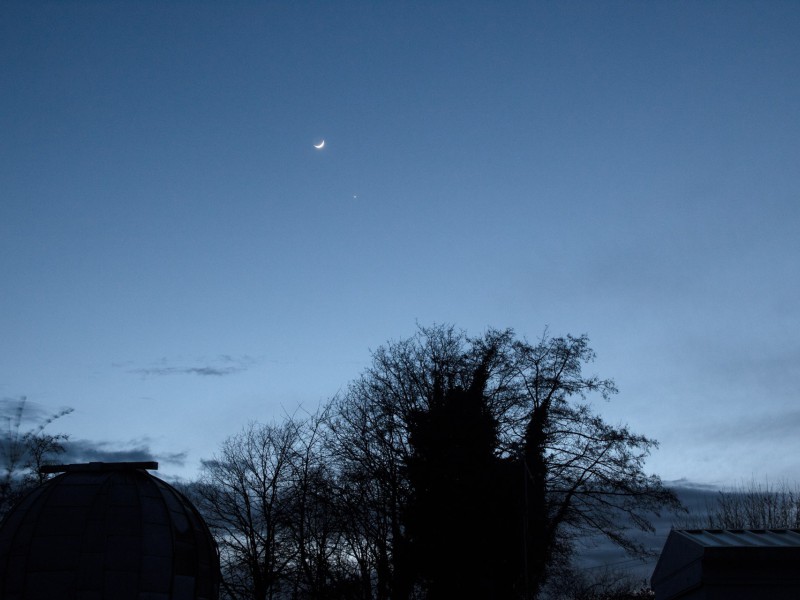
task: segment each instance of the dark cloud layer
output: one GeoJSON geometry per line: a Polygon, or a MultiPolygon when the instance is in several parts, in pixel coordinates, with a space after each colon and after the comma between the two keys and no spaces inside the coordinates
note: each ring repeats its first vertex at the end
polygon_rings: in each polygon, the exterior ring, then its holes
{"type": "Polygon", "coordinates": [[[126,444],[107,442],[98,442],[87,440],[68,440],[64,445],[65,452],[58,457],[58,461],[64,464],[94,462],[129,462],[154,461],[179,466],[183,466],[188,456],[188,452],[166,453],[153,453],[148,440],[139,440],[126,444]]]}
{"type": "Polygon", "coordinates": [[[679,528],[692,517],[703,515],[713,503],[719,492],[718,488],[685,480],[664,482],[678,497],[688,512],[676,514],[665,512],[653,518],[654,532],[633,532],[633,537],[651,552],[651,556],[643,560],[632,558],[605,538],[593,538],[584,540],[575,561],[579,567],[588,571],[603,569],[617,570],[627,573],[636,579],[649,579],[651,575],[670,530],[674,527],[679,528]]]}

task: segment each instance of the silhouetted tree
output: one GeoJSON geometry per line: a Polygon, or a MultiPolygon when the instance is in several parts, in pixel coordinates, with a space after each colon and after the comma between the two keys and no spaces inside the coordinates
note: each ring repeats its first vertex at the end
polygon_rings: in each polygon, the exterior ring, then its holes
{"type": "Polygon", "coordinates": [[[644,460],[655,442],[624,427],[607,425],[585,402],[591,393],[605,399],[616,391],[612,381],[584,375],[581,369],[595,357],[585,337],[543,338],[533,344],[516,337],[511,330],[490,330],[476,339],[445,325],[420,329],[414,337],[385,345],[374,352],[372,364],[318,415],[303,421],[288,419],[280,425],[252,425],[226,441],[215,459],[206,462],[199,486],[200,505],[220,544],[224,574],[223,590],[230,599],[303,598],[378,600],[407,600],[411,598],[536,598],[553,565],[566,563],[577,536],[602,534],[635,555],[645,552],[630,535],[629,528],[652,529],[648,517],[660,509],[678,507],[677,501],[657,477],[644,473],[644,460]]]}
{"type": "Polygon", "coordinates": [[[586,337],[543,338],[534,344],[516,338],[511,330],[489,330],[480,338],[470,338],[450,327],[421,328],[416,336],[377,349],[372,364],[334,405],[330,426],[337,440],[335,454],[341,472],[359,498],[350,500],[361,511],[363,564],[376,598],[410,598],[414,591],[427,588],[434,598],[440,585],[453,584],[458,562],[464,574],[472,563],[450,538],[471,547],[465,529],[482,538],[485,523],[495,523],[495,537],[486,544],[503,558],[477,566],[469,575],[498,597],[520,596],[535,597],[554,559],[568,556],[575,536],[601,533],[633,554],[645,552],[627,532],[628,528],[652,529],[647,516],[660,509],[678,507],[677,501],[657,477],[644,474],[644,459],[656,443],[625,428],[609,426],[583,401],[590,393],[605,398],[616,392],[613,381],[582,375],[582,367],[594,358],[586,337]],[[490,508],[497,499],[474,492],[485,481],[491,481],[502,501],[500,509],[490,508]],[[447,556],[432,557],[446,547],[455,553],[447,556]],[[438,550],[425,551],[427,543],[438,550]]]}
{"type": "Polygon", "coordinates": [[[279,425],[263,425],[252,423],[239,433],[228,438],[214,458],[204,462],[200,481],[195,490],[201,510],[219,545],[223,578],[222,591],[229,598],[236,600],[265,600],[274,596],[287,575],[288,565],[294,557],[285,551],[289,536],[283,525],[286,521],[289,491],[292,481],[292,462],[299,436],[297,424],[291,419],[279,425]]]}
{"type": "Polygon", "coordinates": [[[343,533],[347,525],[343,515],[345,511],[339,497],[334,464],[327,453],[325,421],[327,414],[324,410],[300,423],[292,461],[291,485],[288,489],[284,525],[288,533],[289,549],[294,558],[291,562],[291,597],[295,599],[305,598],[319,600],[351,598],[358,589],[356,576],[347,549],[347,536],[343,533]]]}
{"type": "Polygon", "coordinates": [[[414,570],[404,516],[412,492],[405,469],[412,453],[409,441],[409,426],[414,415],[426,412],[437,388],[443,390],[459,385],[466,388],[461,336],[452,329],[441,328],[433,335],[400,341],[374,351],[372,364],[361,377],[350,384],[346,393],[334,400],[331,413],[332,452],[340,473],[343,498],[353,515],[349,545],[359,564],[364,597],[380,600],[409,598],[415,585],[414,570]]]}
{"type": "Polygon", "coordinates": [[[405,507],[408,495],[407,482],[401,473],[403,449],[394,423],[385,419],[378,406],[371,403],[368,397],[351,393],[344,398],[336,399],[329,423],[331,452],[337,469],[337,488],[345,522],[345,539],[347,550],[357,565],[362,597],[368,599],[386,600],[392,597],[400,597],[398,590],[410,584],[410,575],[406,575],[408,554],[405,550],[405,538],[402,531],[401,511],[405,507]]]}
{"type": "Polygon", "coordinates": [[[191,495],[206,519],[220,547],[223,596],[232,600],[264,600],[268,598],[280,598],[328,600],[352,597],[357,581],[348,560],[341,503],[338,499],[333,463],[324,456],[324,422],[322,413],[304,419],[288,418],[281,423],[267,425],[252,423],[241,432],[228,438],[213,459],[204,462],[200,481],[191,486],[191,495]]]}

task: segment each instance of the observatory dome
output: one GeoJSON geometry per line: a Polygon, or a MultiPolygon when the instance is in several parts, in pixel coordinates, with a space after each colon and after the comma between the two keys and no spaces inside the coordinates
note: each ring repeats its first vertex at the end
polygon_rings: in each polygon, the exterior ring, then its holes
{"type": "Polygon", "coordinates": [[[157,463],[89,463],[48,468],[52,472],[62,472],[32,491],[8,513],[0,526],[0,600],[7,600],[89,600],[217,600],[219,585],[219,559],[215,542],[198,511],[187,498],[170,485],[148,473],[146,469],[157,469],[157,463]]]}

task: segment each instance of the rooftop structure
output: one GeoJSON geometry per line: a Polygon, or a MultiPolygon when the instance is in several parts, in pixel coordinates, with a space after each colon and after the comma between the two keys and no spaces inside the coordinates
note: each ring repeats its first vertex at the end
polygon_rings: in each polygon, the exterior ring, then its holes
{"type": "Polygon", "coordinates": [[[671,530],[651,579],[651,584],[656,594],[656,600],[758,600],[767,598],[776,600],[800,598],[800,530],[783,529],[779,530],[671,530]]]}
{"type": "Polygon", "coordinates": [[[198,511],[186,497],[171,486],[146,471],[158,468],[156,463],[90,463],[49,467],[42,471],[60,474],[36,488],[8,513],[0,526],[0,599],[51,600],[55,598],[68,599],[147,600],[217,600],[219,584],[219,559],[215,542],[198,511]]]}

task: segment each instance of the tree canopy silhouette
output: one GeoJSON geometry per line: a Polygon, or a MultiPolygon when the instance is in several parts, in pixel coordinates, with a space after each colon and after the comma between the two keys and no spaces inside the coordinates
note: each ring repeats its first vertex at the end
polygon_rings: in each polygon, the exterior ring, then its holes
{"type": "Polygon", "coordinates": [[[649,518],[663,508],[677,508],[678,501],[656,476],[645,474],[643,461],[657,443],[622,426],[608,425],[588,405],[589,394],[605,399],[617,392],[613,381],[582,373],[594,357],[586,336],[543,337],[534,344],[515,336],[513,330],[491,330],[474,339],[450,326],[423,327],[411,338],[390,343],[374,352],[372,364],[337,402],[332,423],[344,477],[353,480],[356,493],[374,503],[366,515],[373,520],[377,598],[407,598],[416,587],[436,599],[458,588],[461,597],[535,597],[555,560],[568,557],[578,536],[602,534],[635,556],[646,552],[630,534],[632,529],[652,530],[649,518]]]}
{"type": "Polygon", "coordinates": [[[219,537],[226,577],[224,588],[231,598],[306,598],[402,600],[413,598],[535,598],[555,566],[566,564],[579,537],[603,535],[635,556],[646,551],[636,543],[633,529],[652,530],[650,518],[660,510],[678,508],[678,501],[657,477],[644,472],[644,461],[656,442],[623,426],[610,426],[591,409],[592,396],[605,400],[617,391],[613,381],[583,372],[594,357],[586,336],[542,337],[533,343],[516,336],[512,330],[491,330],[472,338],[452,326],[421,327],[413,337],[385,344],[373,353],[371,365],[312,419],[251,428],[227,440],[217,458],[207,462],[199,492],[210,524],[219,537]]]}

